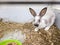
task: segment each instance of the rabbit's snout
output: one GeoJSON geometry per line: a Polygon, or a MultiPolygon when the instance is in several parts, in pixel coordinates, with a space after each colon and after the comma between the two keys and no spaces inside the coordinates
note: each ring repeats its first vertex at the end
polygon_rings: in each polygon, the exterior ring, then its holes
{"type": "Polygon", "coordinates": [[[34,24],[34,26],[38,27],[40,25],[38,24],[34,24]]]}

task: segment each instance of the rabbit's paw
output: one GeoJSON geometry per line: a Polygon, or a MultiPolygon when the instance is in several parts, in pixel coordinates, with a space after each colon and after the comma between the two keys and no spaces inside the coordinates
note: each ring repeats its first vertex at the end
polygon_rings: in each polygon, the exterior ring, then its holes
{"type": "Polygon", "coordinates": [[[44,30],[48,31],[50,27],[46,27],[44,30]]]}
{"type": "Polygon", "coordinates": [[[36,28],[35,27],[35,31],[38,31],[40,29],[36,28]]]}

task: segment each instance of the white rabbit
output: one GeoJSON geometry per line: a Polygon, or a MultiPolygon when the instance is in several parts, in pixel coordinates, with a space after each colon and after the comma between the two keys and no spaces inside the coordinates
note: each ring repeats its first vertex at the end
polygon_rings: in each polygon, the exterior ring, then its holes
{"type": "Polygon", "coordinates": [[[36,25],[35,31],[37,31],[42,28],[44,28],[44,30],[49,30],[49,29],[54,23],[55,19],[55,15],[53,11],[50,7],[47,7],[43,8],[40,12],[38,16],[35,11],[31,8],[29,8],[30,12],[34,17],[34,22],[33,23],[35,27],[36,25]]]}

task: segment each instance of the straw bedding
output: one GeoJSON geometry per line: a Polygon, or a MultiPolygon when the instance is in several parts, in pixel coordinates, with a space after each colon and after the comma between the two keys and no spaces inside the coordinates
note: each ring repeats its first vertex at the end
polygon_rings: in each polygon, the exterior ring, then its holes
{"type": "Polygon", "coordinates": [[[8,33],[12,31],[15,31],[15,29],[18,29],[22,31],[22,34],[25,34],[26,36],[25,40],[24,38],[25,42],[24,40],[23,45],[60,45],[60,31],[55,25],[51,26],[52,27],[48,30],[50,31],[46,31],[42,29],[37,32],[34,31],[34,27],[35,28],[32,23],[27,23],[23,24],[19,23],[7,22],[0,22],[0,38],[2,38],[6,32],[7,33],[8,33]]]}

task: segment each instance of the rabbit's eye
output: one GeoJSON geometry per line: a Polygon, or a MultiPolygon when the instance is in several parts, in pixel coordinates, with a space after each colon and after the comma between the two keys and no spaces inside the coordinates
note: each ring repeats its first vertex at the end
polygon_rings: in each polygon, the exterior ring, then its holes
{"type": "Polygon", "coordinates": [[[38,20],[39,22],[41,21],[39,20],[38,20]]]}
{"type": "Polygon", "coordinates": [[[35,20],[36,19],[32,20],[35,21],[35,20]]]}

